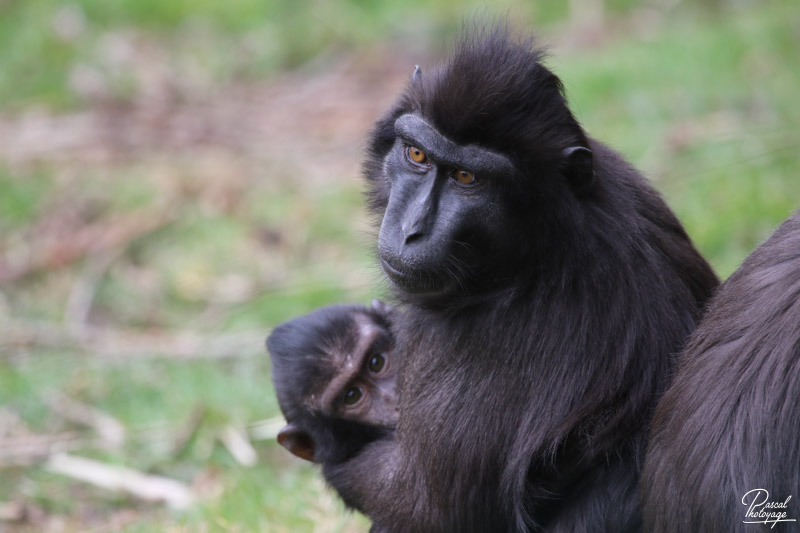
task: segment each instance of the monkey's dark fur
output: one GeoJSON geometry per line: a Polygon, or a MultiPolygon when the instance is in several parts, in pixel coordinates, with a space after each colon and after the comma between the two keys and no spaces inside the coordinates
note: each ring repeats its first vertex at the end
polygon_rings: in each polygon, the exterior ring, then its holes
{"type": "MultiPolygon", "coordinates": [[[[761,488],[769,492],[769,501],[783,502],[791,495],[787,511],[788,519],[800,519],[800,354],[800,211],[784,223],[764,244],[759,247],[721,287],[709,305],[708,312],[681,356],[680,371],[657,408],[643,479],[643,501],[648,532],[697,531],[744,532],[766,527],[743,524],[747,508],[741,500],[748,491],[761,488]]],[[[797,529],[797,522],[777,525],[774,530],[797,529]]]]}
{"type": "Polygon", "coordinates": [[[374,127],[365,164],[369,208],[381,224],[378,253],[404,311],[393,326],[406,365],[401,376],[400,423],[394,436],[373,441],[351,459],[328,469],[333,485],[374,520],[374,531],[430,532],[577,531],[639,531],[638,481],[651,414],[671,375],[675,360],[719,281],[658,193],[617,153],[586,135],[567,107],[560,80],[540,63],[543,54],[529,42],[514,41],[504,30],[490,30],[464,39],[443,69],[416,77],[393,107],[374,127]],[[402,153],[408,128],[420,128],[419,138],[440,135],[444,160],[431,162],[430,173],[447,171],[448,149],[489,154],[491,161],[476,187],[461,190],[453,182],[441,182],[427,195],[427,212],[408,199],[433,176],[408,177],[427,170],[403,167],[402,153]],[[575,161],[565,156],[577,146],[594,157],[575,161]]]}

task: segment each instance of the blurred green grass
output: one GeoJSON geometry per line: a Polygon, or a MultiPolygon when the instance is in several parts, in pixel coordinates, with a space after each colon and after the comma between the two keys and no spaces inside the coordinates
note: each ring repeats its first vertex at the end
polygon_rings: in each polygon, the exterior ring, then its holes
{"type": "MultiPolygon", "coordinates": [[[[165,199],[173,220],[107,255],[90,253],[76,264],[45,269],[0,288],[0,324],[70,323],[76,316],[69,303],[86,282],[93,290],[85,326],[103,330],[146,333],[198,332],[212,337],[241,331],[264,337],[273,325],[324,304],[367,300],[381,293],[380,277],[372,266],[369,231],[356,173],[317,180],[239,151],[219,157],[219,147],[198,146],[185,153],[135,152],[110,159],[31,157],[0,151],[0,249],[7,262],[43,242],[61,226],[114,223],[119,215],[144,212],[165,199]],[[200,152],[215,166],[211,171],[193,160],[200,152]]],[[[621,151],[656,183],[723,278],[800,203],[798,168],[800,112],[795,102],[800,83],[800,4],[792,0],[765,2],[649,3],[619,0],[606,2],[605,21],[590,26],[562,2],[504,3],[518,25],[539,27],[555,48],[549,63],[564,80],[572,106],[590,133],[621,151]]],[[[105,358],[86,344],[4,343],[13,331],[0,329],[0,416],[0,437],[87,430],[54,412],[47,395],[56,390],[116,417],[130,431],[123,447],[112,449],[87,445],[74,453],[190,482],[203,498],[189,511],[174,512],[47,473],[40,463],[0,466],[0,503],[24,501],[35,510],[24,520],[0,522],[8,531],[366,531],[365,520],[347,515],[320,483],[317,471],[289,456],[272,441],[255,441],[259,464],[248,468],[236,463],[218,437],[226,426],[241,427],[279,414],[269,380],[269,365],[260,342],[226,358],[178,358],[156,352],[105,358]]],[[[130,45],[168,70],[179,102],[194,95],[224,95],[233,87],[265,83],[299,71],[298,85],[324,72],[340,58],[385,43],[425,58],[442,51],[466,17],[487,13],[482,4],[347,1],[334,3],[239,0],[232,2],[158,2],[154,0],[89,0],[78,2],[8,0],[0,3],[0,126],[29,115],[56,116],[138,101],[149,89],[148,74],[130,58],[130,45]]]]}

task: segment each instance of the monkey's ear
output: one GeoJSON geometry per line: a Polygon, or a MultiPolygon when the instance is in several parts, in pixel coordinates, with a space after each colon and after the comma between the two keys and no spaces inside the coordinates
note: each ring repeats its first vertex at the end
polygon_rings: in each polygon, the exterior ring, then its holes
{"type": "Polygon", "coordinates": [[[302,459],[312,462],[314,461],[315,443],[310,435],[293,424],[291,422],[279,431],[277,438],[278,443],[294,455],[302,459]]]}
{"type": "Polygon", "coordinates": [[[564,150],[563,155],[565,160],[564,175],[570,187],[576,195],[586,194],[591,188],[594,180],[593,159],[593,155],[591,150],[582,146],[574,146],[564,150]]]}
{"type": "Polygon", "coordinates": [[[414,71],[412,75],[412,83],[416,83],[421,82],[422,78],[422,73],[421,69],[419,65],[415,65],[415,67],[414,71]]]}

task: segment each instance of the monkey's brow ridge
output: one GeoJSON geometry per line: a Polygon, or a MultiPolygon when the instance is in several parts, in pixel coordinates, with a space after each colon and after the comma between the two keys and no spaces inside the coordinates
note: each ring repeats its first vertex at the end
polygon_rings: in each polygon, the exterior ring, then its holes
{"type": "Polygon", "coordinates": [[[482,147],[474,145],[461,146],[446,138],[421,117],[415,114],[406,114],[399,117],[395,122],[394,126],[396,134],[405,141],[417,145],[426,152],[428,156],[438,162],[457,168],[464,167],[474,172],[497,174],[509,174],[514,172],[515,167],[509,158],[503,155],[482,147]]]}

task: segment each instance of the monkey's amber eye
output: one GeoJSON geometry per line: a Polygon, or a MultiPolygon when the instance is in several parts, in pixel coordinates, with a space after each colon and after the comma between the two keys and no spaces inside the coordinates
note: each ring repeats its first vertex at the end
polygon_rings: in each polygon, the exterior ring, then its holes
{"type": "Polygon", "coordinates": [[[379,373],[384,367],[386,362],[385,356],[379,353],[374,355],[369,359],[368,364],[368,368],[371,372],[375,373],[379,373]]]}
{"type": "Polygon", "coordinates": [[[408,159],[413,162],[419,164],[427,164],[427,156],[423,151],[416,147],[408,146],[406,152],[408,159]]]}
{"type": "Polygon", "coordinates": [[[351,406],[355,404],[360,400],[363,395],[361,388],[357,387],[352,387],[346,391],[344,397],[344,401],[345,405],[351,406]]]}
{"type": "Polygon", "coordinates": [[[470,172],[462,169],[457,169],[454,174],[455,179],[460,183],[464,185],[471,185],[475,183],[475,179],[474,175],[470,172]]]}

